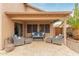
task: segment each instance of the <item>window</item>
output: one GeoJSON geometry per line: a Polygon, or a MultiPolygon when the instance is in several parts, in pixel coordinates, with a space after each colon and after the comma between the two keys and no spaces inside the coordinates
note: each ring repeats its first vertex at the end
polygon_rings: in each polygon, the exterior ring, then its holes
{"type": "Polygon", "coordinates": [[[49,24],[45,24],[45,33],[50,33],[50,25],[49,24]]]}
{"type": "Polygon", "coordinates": [[[40,29],[39,27],[40,31],[40,32],[44,32],[45,31],[44,26],[44,24],[40,24],[40,29]]]}
{"type": "MultiPolygon", "coordinates": [[[[38,25],[36,24],[27,24],[27,33],[38,32],[38,25]]],[[[39,32],[51,33],[50,32],[50,25],[48,24],[40,24],[39,27],[39,32]]]]}
{"type": "Polygon", "coordinates": [[[27,33],[31,33],[32,31],[32,25],[31,24],[27,24],[27,33]]]}
{"type": "Polygon", "coordinates": [[[49,33],[50,31],[50,25],[48,24],[40,24],[40,32],[42,32],[49,33]]]}
{"type": "Polygon", "coordinates": [[[37,32],[37,24],[33,24],[32,32],[33,30],[33,32],[37,32]]]}
{"type": "Polygon", "coordinates": [[[27,24],[27,33],[37,32],[37,24],[27,24]]]}

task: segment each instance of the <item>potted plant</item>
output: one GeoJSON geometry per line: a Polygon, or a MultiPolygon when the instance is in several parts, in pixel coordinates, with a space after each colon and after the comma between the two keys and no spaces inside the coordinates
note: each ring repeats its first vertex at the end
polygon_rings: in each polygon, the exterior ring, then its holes
{"type": "Polygon", "coordinates": [[[74,13],[73,17],[70,17],[68,21],[68,24],[70,24],[73,30],[72,35],[73,33],[73,37],[78,40],[79,40],[79,13],[78,4],[76,2],[75,6],[74,13]]]}

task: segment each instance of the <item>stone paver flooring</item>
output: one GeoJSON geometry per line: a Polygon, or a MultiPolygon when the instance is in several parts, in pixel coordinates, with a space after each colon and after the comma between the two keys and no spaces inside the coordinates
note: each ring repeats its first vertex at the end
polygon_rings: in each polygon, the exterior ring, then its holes
{"type": "Polygon", "coordinates": [[[7,53],[4,51],[0,51],[0,55],[4,55],[17,56],[72,56],[79,55],[79,54],[73,51],[64,45],[57,45],[48,43],[41,41],[34,41],[30,44],[28,44],[16,47],[15,50],[14,50],[11,52],[7,53]]]}

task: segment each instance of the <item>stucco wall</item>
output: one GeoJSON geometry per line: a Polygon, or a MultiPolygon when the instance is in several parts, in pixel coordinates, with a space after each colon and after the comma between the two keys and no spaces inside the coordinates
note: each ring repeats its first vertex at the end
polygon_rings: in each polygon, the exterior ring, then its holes
{"type": "Polygon", "coordinates": [[[1,37],[0,41],[3,41],[3,42],[1,42],[0,47],[1,49],[4,48],[4,44],[4,40],[8,38],[9,37],[11,37],[14,33],[14,22],[4,13],[8,11],[9,12],[24,12],[25,10],[24,5],[20,3],[4,3],[3,2],[2,6],[1,10],[2,8],[1,14],[2,12],[2,16],[0,17],[2,17],[1,22],[2,20],[2,34],[0,36],[2,35],[2,39],[1,37]],[[1,44],[2,44],[2,45],[1,46],[1,44]]]}
{"type": "Polygon", "coordinates": [[[26,12],[30,13],[33,12],[31,13],[41,12],[37,10],[30,7],[27,7],[26,10],[26,12]]]}
{"type": "Polygon", "coordinates": [[[1,29],[2,25],[1,27],[2,23],[1,25],[2,21],[1,18],[2,20],[2,12],[1,11],[2,11],[1,7],[2,9],[2,4],[0,4],[0,48],[1,50],[2,44],[2,39],[1,41],[2,37],[2,27],[1,29]]]}
{"type": "Polygon", "coordinates": [[[78,53],[79,53],[79,41],[75,40],[71,38],[68,38],[67,41],[67,46],[74,51],[78,53]]]}
{"type": "Polygon", "coordinates": [[[5,11],[12,12],[24,12],[25,11],[25,7],[24,4],[20,3],[5,3],[1,6],[3,6],[3,10],[5,11]]]}

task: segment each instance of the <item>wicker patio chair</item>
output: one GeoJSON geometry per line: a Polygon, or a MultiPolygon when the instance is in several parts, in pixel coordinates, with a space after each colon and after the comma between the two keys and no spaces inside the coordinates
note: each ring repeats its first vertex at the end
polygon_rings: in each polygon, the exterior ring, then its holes
{"type": "Polygon", "coordinates": [[[64,37],[63,35],[59,35],[52,38],[52,43],[60,45],[62,44],[64,37]]]}
{"type": "Polygon", "coordinates": [[[14,45],[16,46],[21,45],[25,44],[24,43],[25,39],[24,37],[20,37],[19,35],[19,38],[16,34],[15,36],[13,36],[14,45]]]}

